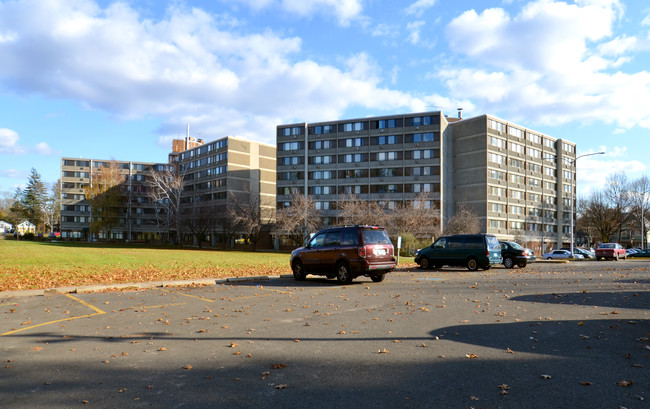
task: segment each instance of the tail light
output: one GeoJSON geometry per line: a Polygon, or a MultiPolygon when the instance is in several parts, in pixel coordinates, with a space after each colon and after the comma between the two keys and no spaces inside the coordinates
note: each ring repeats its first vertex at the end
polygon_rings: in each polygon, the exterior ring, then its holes
{"type": "Polygon", "coordinates": [[[360,246],[362,247],[358,247],[358,255],[361,257],[365,258],[366,256],[366,250],[365,246],[360,246]]]}

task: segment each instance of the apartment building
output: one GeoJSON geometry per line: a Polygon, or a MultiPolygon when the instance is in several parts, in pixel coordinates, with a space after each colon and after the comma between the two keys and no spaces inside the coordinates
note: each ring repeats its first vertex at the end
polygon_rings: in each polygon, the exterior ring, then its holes
{"type": "Polygon", "coordinates": [[[224,227],[217,222],[227,215],[228,206],[236,200],[254,201],[262,209],[261,213],[269,219],[273,217],[275,205],[276,148],[272,146],[234,137],[227,137],[207,143],[189,136],[182,140],[174,140],[167,163],[152,163],[65,158],[61,159],[61,185],[62,189],[61,234],[64,239],[90,239],[91,207],[85,197],[84,186],[91,185],[99,172],[113,163],[119,167],[123,180],[120,190],[123,197],[123,206],[119,211],[119,219],[108,238],[102,232],[96,238],[135,241],[158,240],[169,231],[174,236],[177,225],[163,222],[160,216],[160,208],[150,196],[147,181],[150,170],[161,171],[173,166],[183,178],[180,212],[184,219],[182,228],[185,235],[184,240],[208,240],[215,246],[224,227]]]}
{"type": "Polygon", "coordinates": [[[98,234],[97,238],[119,240],[149,240],[157,238],[159,230],[154,208],[147,196],[145,182],[146,174],[150,169],[161,170],[167,165],[161,164],[140,162],[66,158],[61,158],[61,237],[67,239],[82,239],[86,240],[91,238],[89,229],[92,218],[90,204],[85,196],[84,187],[93,183],[99,172],[113,164],[117,165],[123,178],[123,184],[120,188],[123,198],[123,206],[119,211],[119,219],[108,237],[103,232],[98,234]]]}
{"type": "Polygon", "coordinates": [[[181,201],[183,209],[190,219],[199,217],[199,223],[212,225],[203,232],[208,235],[212,245],[216,245],[227,227],[228,210],[238,201],[259,207],[256,211],[268,222],[274,217],[276,180],[276,148],[270,145],[230,136],[208,143],[198,142],[188,136],[185,145],[176,143],[174,151],[169,156],[169,162],[177,167],[185,182],[181,201]],[[190,148],[181,151],[181,146],[190,148]]]}
{"type": "Polygon", "coordinates": [[[575,156],[575,144],[487,115],[463,119],[459,111],[458,118],[449,118],[437,111],[314,123],[300,123],[277,126],[277,207],[288,206],[292,193],[311,195],[329,224],[335,224],[337,213],[336,203],[350,193],[370,201],[376,201],[389,210],[396,207],[401,201],[412,200],[421,192],[431,193],[431,208],[438,212],[443,224],[455,213],[460,202],[471,208],[479,217],[482,231],[507,239],[517,238],[539,251],[569,241],[570,190],[575,188],[575,177],[572,167],[575,156]]]}

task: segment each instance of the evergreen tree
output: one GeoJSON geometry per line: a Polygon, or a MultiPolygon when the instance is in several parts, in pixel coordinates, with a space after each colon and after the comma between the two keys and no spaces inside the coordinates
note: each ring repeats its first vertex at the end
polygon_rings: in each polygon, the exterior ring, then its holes
{"type": "Polygon", "coordinates": [[[41,179],[41,175],[33,167],[29,174],[27,186],[23,191],[20,200],[25,218],[38,227],[37,230],[44,225],[44,216],[45,204],[47,200],[47,188],[45,184],[41,179]]]}

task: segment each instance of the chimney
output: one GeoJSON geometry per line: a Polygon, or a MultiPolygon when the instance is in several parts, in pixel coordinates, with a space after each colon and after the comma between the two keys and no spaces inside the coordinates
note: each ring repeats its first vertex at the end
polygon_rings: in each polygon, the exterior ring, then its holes
{"type": "Polygon", "coordinates": [[[464,108],[461,107],[457,108],[458,112],[458,119],[460,120],[464,119],[462,117],[462,113],[463,109],[464,108]]]}

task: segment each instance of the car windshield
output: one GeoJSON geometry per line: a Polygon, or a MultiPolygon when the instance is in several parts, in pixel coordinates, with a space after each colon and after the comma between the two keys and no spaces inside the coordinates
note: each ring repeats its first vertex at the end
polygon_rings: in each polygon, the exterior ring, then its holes
{"type": "Polygon", "coordinates": [[[519,244],[515,242],[508,242],[508,243],[512,248],[520,250],[521,249],[523,249],[523,247],[519,244]]]}
{"type": "Polygon", "coordinates": [[[599,247],[602,248],[615,248],[615,245],[613,244],[603,244],[599,247]]]}
{"type": "Polygon", "coordinates": [[[391,242],[389,237],[385,230],[377,229],[371,229],[373,230],[367,229],[369,230],[363,230],[362,235],[363,233],[363,240],[365,245],[378,244],[390,244],[391,242]]]}

